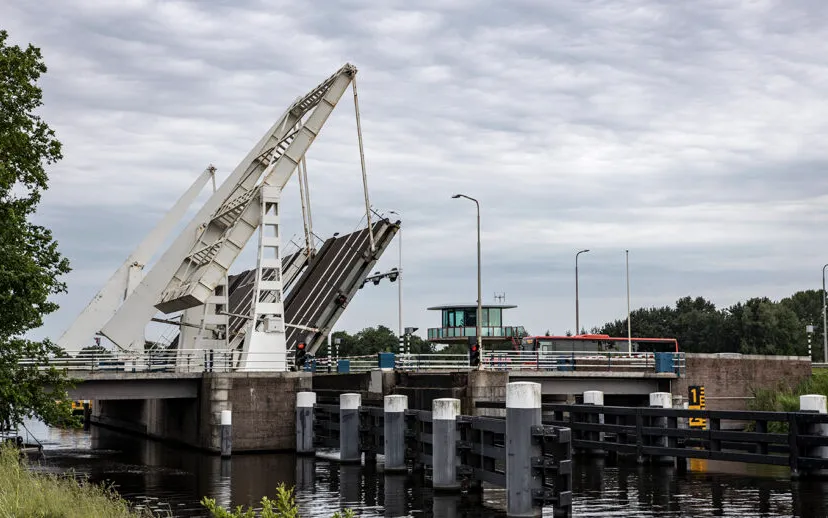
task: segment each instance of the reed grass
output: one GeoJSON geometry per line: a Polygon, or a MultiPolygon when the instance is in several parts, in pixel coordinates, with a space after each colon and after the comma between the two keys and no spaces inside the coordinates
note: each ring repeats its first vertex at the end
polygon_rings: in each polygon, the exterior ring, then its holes
{"type": "Polygon", "coordinates": [[[133,506],[123,499],[110,487],[92,483],[85,479],[72,476],[36,473],[30,470],[26,461],[22,460],[18,449],[4,444],[0,449],[0,518],[147,518],[160,516],[148,509],[133,506]]]}
{"type": "MultiPolygon", "coordinates": [[[[784,383],[772,388],[761,388],[753,390],[754,399],[750,401],[748,406],[750,410],[765,411],[794,412],[799,410],[799,396],[807,394],[819,394],[828,396],[828,369],[813,369],[812,376],[792,388],[784,383]]],[[[777,422],[771,422],[767,430],[772,433],[787,433],[788,427],[787,423],[777,422]]]]}

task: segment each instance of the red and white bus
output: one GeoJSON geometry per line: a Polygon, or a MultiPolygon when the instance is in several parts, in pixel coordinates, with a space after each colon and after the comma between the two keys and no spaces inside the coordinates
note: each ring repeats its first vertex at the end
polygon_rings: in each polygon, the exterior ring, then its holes
{"type": "Polygon", "coordinates": [[[655,352],[679,352],[677,340],[670,338],[642,338],[634,337],[630,340],[626,337],[621,338],[598,334],[585,334],[572,336],[531,336],[522,338],[519,347],[521,352],[532,352],[536,351],[545,352],[628,352],[630,345],[633,353],[640,352],[650,353],[655,352]]]}

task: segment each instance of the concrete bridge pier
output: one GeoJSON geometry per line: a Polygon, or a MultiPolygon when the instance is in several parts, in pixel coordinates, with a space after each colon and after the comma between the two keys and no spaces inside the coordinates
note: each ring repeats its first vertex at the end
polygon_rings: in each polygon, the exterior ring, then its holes
{"type": "Polygon", "coordinates": [[[296,422],[284,416],[296,413],[296,393],[312,388],[311,373],[288,372],[282,373],[234,373],[100,372],[88,374],[69,395],[75,399],[93,399],[91,420],[92,424],[201,449],[213,453],[226,455],[248,451],[296,451],[296,422]]]}

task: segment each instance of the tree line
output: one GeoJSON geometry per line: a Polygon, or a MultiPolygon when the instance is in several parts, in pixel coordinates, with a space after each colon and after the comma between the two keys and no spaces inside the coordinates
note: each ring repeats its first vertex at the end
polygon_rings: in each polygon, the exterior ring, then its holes
{"type": "MultiPolygon", "coordinates": [[[[805,290],[778,301],[763,297],[757,297],[720,309],[712,302],[702,297],[682,297],[672,306],[641,308],[631,311],[632,337],[676,338],[683,352],[717,353],[722,352],[775,355],[807,355],[809,337],[805,327],[812,324],[815,330],[811,335],[812,355],[815,360],[823,359],[822,344],[822,294],[820,290],[805,290]]],[[[395,332],[386,326],[367,327],[353,335],[343,331],[333,333],[332,338],[340,340],[338,356],[356,356],[398,351],[398,339],[395,332]]],[[[593,328],[588,332],[619,337],[627,336],[627,319],[623,318],[593,328]]],[[[416,335],[411,337],[410,350],[413,354],[431,353],[436,352],[433,344],[416,335]]],[[[463,354],[469,349],[463,342],[439,350],[444,353],[463,354]]],[[[323,345],[317,353],[318,357],[327,356],[327,346],[323,345]]],[[[511,344],[505,343],[496,349],[511,348],[511,344]]],[[[553,334],[547,329],[546,335],[553,334]]]]}
{"type": "MultiPolygon", "coordinates": [[[[766,297],[758,297],[721,309],[702,297],[682,297],[672,306],[642,308],[632,311],[630,316],[632,335],[636,337],[665,337],[677,339],[681,350],[688,352],[703,352],[707,353],[730,352],[747,354],[788,355],[807,355],[809,337],[805,326],[814,325],[814,332],[810,337],[812,341],[812,355],[815,359],[822,358],[823,308],[822,292],[818,289],[798,292],[779,301],[773,301],[766,297]]],[[[622,337],[627,335],[627,318],[609,322],[600,327],[593,328],[590,332],[622,337]]]]}
{"type": "MultiPolygon", "coordinates": [[[[345,331],[339,331],[332,333],[331,338],[335,345],[339,339],[338,351],[334,351],[340,356],[354,356],[373,355],[380,352],[392,352],[397,353],[399,349],[399,340],[395,331],[383,325],[365,328],[358,332],[351,334],[345,331]]],[[[434,352],[433,345],[426,340],[416,335],[412,335],[409,339],[409,349],[412,354],[424,354],[434,352]]],[[[321,358],[328,355],[328,344],[323,344],[317,351],[316,356],[321,358]]]]}

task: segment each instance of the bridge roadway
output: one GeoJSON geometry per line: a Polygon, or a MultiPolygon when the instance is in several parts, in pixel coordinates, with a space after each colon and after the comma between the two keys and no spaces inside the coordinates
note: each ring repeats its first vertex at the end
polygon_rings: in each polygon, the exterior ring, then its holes
{"type": "MultiPolygon", "coordinates": [[[[283,373],[232,373],[125,371],[72,371],[71,376],[77,380],[76,386],[68,390],[69,396],[76,400],[198,399],[202,379],[206,377],[281,377],[283,373]]],[[[510,372],[496,371],[483,371],[491,378],[496,377],[511,381],[531,381],[541,383],[543,395],[559,395],[580,394],[588,390],[599,390],[609,395],[644,395],[664,389],[666,383],[669,390],[669,381],[679,378],[676,374],[668,373],[610,371],[602,372],[514,371],[510,372]]],[[[467,375],[468,371],[454,372],[422,372],[414,374],[428,380],[434,389],[453,386],[452,379],[464,379],[457,374],[467,375]]],[[[371,380],[371,372],[349,375],[319,374],[315,377],[339,377],[350,381],[341,386],[344,390],[355,376],[371,380]]],[[[387,389],[388,381],[383,381],[383,389],[387,389]]],[[[354,388],[365,385],[359,381],[354,388]]],[[[377,369],[376,374],[383,374],[377,369]]]]}
{"type": "Polygon", "coordinates": [[[652,392],[665,391],[670,391],[670,381],[678,379],[678,375],[674,373],[607,371],[584,371],[576,372],[540,371],[513,371],[508,373],[508,382],[525,381],[537,382],[541,384],[542,395],[551,395],[562,396],[579,394],[591,390],[599,390],[608,395],[648,395],[652,392]]]}
{"type": "Polygon", "coordinates": [[[93,362],[95,371],[80,369],[76,359],[66,364],[71,376],[79,381],[69,394],[72,398],[93,400],[93,422],[134,431],[156,438],[170,440],[211,451],[219,451],[221,411],[232,410],[234,452],[292,450],[296,444],[293,420],[297,391],[315,391],[321,402],[333,399],[346,392],[360,392],[364,405],[379,405],[384,395],[401,394],[408,395],[411,409],[429,409],[434,399],[444,397],[460,398],[465,415],[497,415],[482,408],[477,412],[477,402],[504,402],[507,383],[513,381],[534,381],[540,383],[546,402],[574,402],[587,390],[603,391],[607,405],[646,405],[647,395],[653,392],[671,392],[676,399],[686,398],[689,385],[705,385],[709,410],[745,410],[754,387],[796,384],[812,375],[809,358],[794,357],[687,355],[687,365],[680,375],[671,372],[659,373],[652,369],[626,370],[614,362],[612,370],[449,370],[420,372],[372,369],[368,371],[344,374],[293,372],[169,372],[174,368],[130,372],[100,369],[115,367],[113,363],[93,362]]]}

